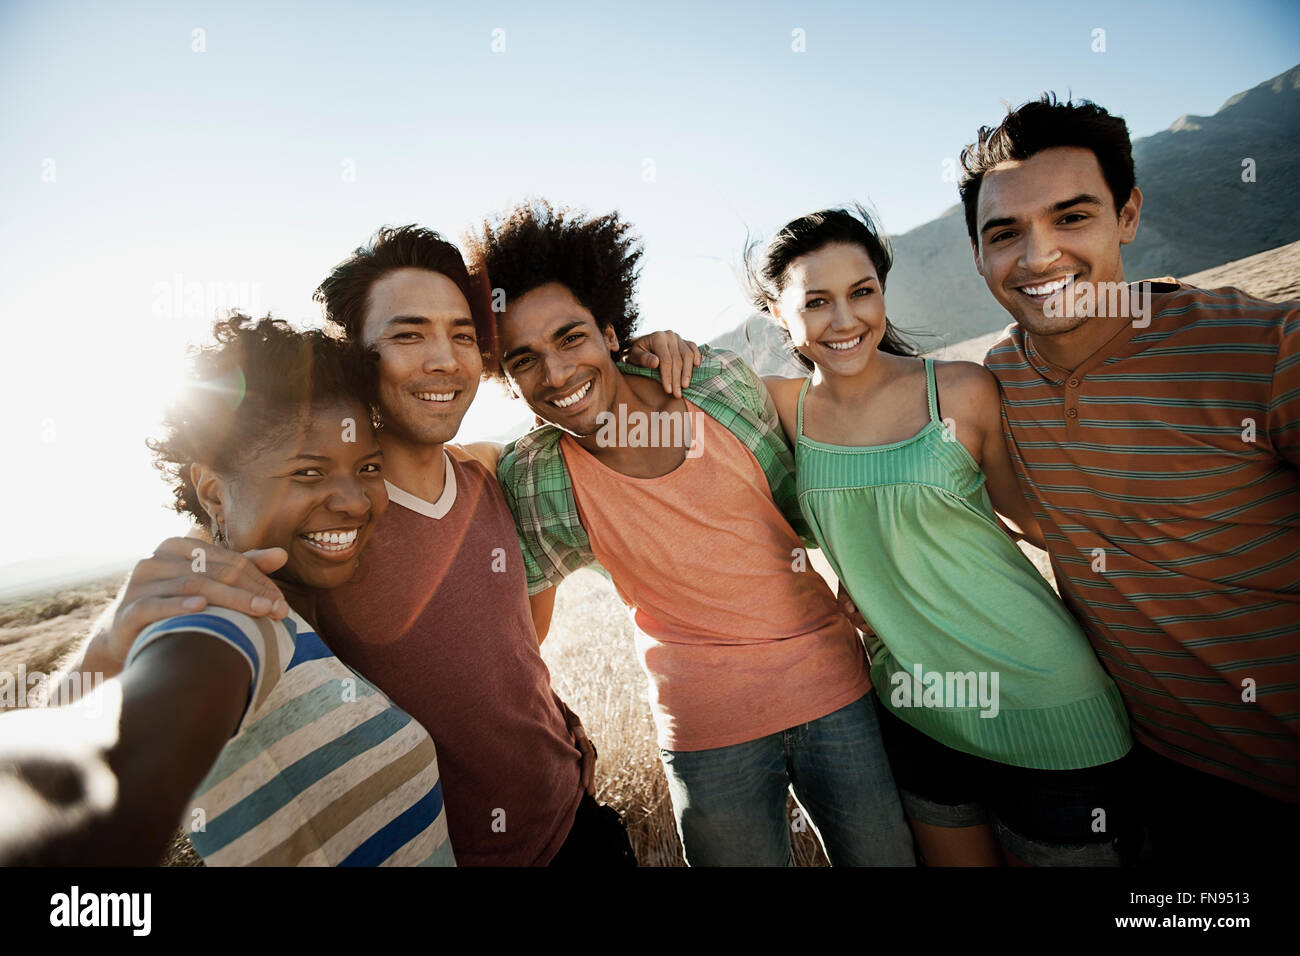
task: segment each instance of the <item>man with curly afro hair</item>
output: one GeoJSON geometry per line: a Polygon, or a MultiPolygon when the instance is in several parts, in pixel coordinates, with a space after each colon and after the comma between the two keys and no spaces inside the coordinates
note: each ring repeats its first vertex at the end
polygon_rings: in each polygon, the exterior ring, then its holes
{"type": "Polygon", "coordinates": [[[473,270],[492,286],[502,373],[545,424],[504,449],[497,473],[518,525],[530,594],[544,594],[577,568],[599,560],[636,618],[638,651],[650,682],[650,699],[684,853],[690,865],[789,865],[792,859],[786,800],[791,785],[834,865],[912,865],[912,847],[874,714],[863,646],[825,582],[807,563],[789,448],[761,379],[733,353],[702,348],[698,368],[651,370],[617,362],[617,353],[636,323],[635,288],[642,245],[617,213],[596,216],[532,201],[484,224],[469,244],[473,270]]]}

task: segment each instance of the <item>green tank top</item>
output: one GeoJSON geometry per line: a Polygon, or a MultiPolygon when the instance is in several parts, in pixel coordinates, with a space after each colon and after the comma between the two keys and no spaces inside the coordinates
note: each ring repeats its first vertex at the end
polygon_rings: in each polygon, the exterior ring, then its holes
{"type": "Polygon", "coordinates": [[[800,507],[831,565],[879,640],[872,650],[872,681],[881,702],[906,723],[953,749],[1014,766],[1058,770],[1094,766],[1121,758],[1131,747],[1127,716],[1117,687],[1102,668],[1080,627],[1019,547],[998,527],[979,466],[939,419],[932,359],[925,359],[930,422],[911,439],[878,446],[841,446],[814,441],[803,436],[803,406],[809,383],[805,381],[798,399],[797,480],[800,507]]]}

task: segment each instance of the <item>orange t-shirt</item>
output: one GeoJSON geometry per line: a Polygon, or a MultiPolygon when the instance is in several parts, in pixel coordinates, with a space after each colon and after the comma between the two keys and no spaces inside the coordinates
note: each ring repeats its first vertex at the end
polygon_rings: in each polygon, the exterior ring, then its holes
{"type": "Polygon", "coordinates": [[[637,651],[646,672],[661,748],[682,751],[711,749],[749,741],[822,717],[862,697],[871,687],[863,647],[853,627],[838,609],[828,585],[808,562],[800,541],[775,504],[762,469],[750,451],[724,427],[688,402],[701,452],[659,478],[628,477],[604,465],[566,434],[560,445],[572,479],[579,514],[596,558],[609,573],[621,598],[634,612],[637,651]]]}

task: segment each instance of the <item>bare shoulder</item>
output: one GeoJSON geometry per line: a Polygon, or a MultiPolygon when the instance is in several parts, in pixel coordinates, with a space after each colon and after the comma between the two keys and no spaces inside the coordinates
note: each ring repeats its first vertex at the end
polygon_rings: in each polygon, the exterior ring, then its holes
{"type": "Polygon", "coordinates": [[[975,422],[1000,432],[1000,394],[997,380],[987,368],[974,362],[964,361],[941,362],[935,361],[935,374],[941,405],[944,415],[975,422]]]}
{"type": "Polygon", "coordinates": [[[763,376],[763,382],[772,398],[784,430],[791,441],[797,426],[797,407],[799,394],[805,378],[790,378],[779,376],[763,376]]]}
{"type": "Polygon", "coordinates": [[[936,382],[941,392],[952,395],[954,399],[975,403],[998,402],[998,383],[993,374],[981,364],[967,361],[934,361],[936,382]]]}

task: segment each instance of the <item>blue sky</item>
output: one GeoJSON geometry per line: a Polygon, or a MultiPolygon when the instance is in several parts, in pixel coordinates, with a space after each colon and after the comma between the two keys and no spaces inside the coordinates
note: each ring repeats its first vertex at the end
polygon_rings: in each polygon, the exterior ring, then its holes
{"type": "MultiPolygon", "coordinates": [[[[160,380],[175,376],[184,342],[202,339],[213,316],[184,304],[185,289],[242,289],[246,305],[293,320],[317,321],[310,293],[326,271],[382,223],[422,222],[457,238],[477,219],[532,194],[600,211],[618,207],[646,238],[641,304],[644,323],[705,340],[745,317],[733,271],[748,230],[764,234],[804,211],[856,199],[873,201],[890,232],[903,232],[933,218],[957,200],[943,167],[980,126],[1046,88],[1090,98],[1125,116],[1135,137],[1155,133],[1184,113],[1213,113],[1227,98],[1300,62],[1300,8],[1294,2],[1145,4],[658,3],[612,8],[598,4],[0,3],[0,210],[0,316],[5,330],[0,437],[16,463],[0,480],[5,501],[27,503],[0,543],[0,563],[69,554],[134,553],[166,534],[165,492],[141,444],[156,418],[160,380]],[[1105,30],[1105,52],[1094,51],[1096,29],[1105,30]]],[[[493,434],[518,414],[485,386],[461,437],[493,434]]]]}

